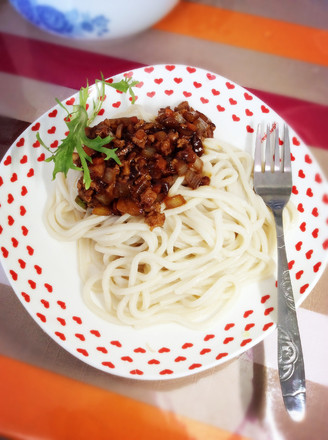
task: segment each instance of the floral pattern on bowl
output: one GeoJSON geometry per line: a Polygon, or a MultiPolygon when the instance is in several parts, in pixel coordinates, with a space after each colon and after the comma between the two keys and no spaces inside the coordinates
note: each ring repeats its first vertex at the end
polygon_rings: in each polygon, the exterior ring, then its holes
{"type": "Polygon", "coordinates": [[[40,4],[35,0],[10,0],[15,9],[23,15],[28,20],[32,23],[42,28],[47,31],[64,36],[75,37],[100,37],[109,32],[109,19],[103,15],[97,15],[93,16],[87,12],[82,12],[77,9],[73,9],[65,13],[62,11],[50,5],[44,4],[40,4]]]}
{"type": "Polygon", "coordinates": [[[119,2],[113,0],[70,0],[9,0],[15,10],[31,23],[45,31],[68,38],[85,39],[111,39],[129,36],[143,31],[152,26],[170,12],[177,4],[179,0],[162,0],[158,1],[150,0],[120,0],[119,2]]]}

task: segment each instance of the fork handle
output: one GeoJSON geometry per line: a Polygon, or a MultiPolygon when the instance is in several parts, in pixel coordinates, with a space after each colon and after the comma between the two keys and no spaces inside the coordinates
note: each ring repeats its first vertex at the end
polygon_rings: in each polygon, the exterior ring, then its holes
{"type": "Polygon", "coordinates": [[[276,225],[278,254],[278,357],[278,365],[279,375],[284,404],[292,419],[299,421],[304,418],[305,412],[306,393],[304,363],[300,336],[291,281],[288,267],[283,228],[282,209],[273,210],[276,225]]]}

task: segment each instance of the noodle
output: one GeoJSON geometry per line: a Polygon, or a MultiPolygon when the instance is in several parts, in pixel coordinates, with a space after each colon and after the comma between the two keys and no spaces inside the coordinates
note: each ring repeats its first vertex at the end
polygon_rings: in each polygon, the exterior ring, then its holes
{"type": "Polygon", "coordinates": [[[252,188],[252,159],[249,154],[231,147],[220,145],[216,139],[205,139],[205,153],[202,157],[204,164],[203,172],[211,178],[210,185],[202,186],[194,190],[182,185],[183,177],[179,177],[171,188],[169,195],[181,194],[187,202],[176,208],[165,210],[166,221],[163,227],[157,227],[151,230],[141,217],[134,217],[127,214],[120,216],[98,216],[86,213],[74,202],[76,195],[76,182],[81,174],[71,170],[67,178],[58,175],[56,189],[47,209],[46,223],[50,233],[60,240],[77,241],[80,273],[83,283],[83,298],[86,305],[97,315],[110,322],[140,327],[161,323],[174,322],[193,328],[198,328],[210,323],[237,298],[243,285],[271,276],[274,266],[272,257],[275,246],[275,229],[272,215],[260,197],[255,194],[252,188]]]}

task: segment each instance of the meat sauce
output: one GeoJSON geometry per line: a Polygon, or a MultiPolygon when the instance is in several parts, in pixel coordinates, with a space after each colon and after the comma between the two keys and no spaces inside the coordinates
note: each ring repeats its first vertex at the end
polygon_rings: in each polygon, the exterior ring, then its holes
{"type": "MultiPolygon", "coordinates": [[[[184,177],[183,185],[195,189],[202,185],[210,184],[210,178],[202,173],[203,163],[200,158],[204,152],[203,139],[213,136],[215,126],[204,114],[191,108],[187,102],[183,102],[173,109],[169,107],[160,109],[154,121],[147,122],[134,116],[114,119],[106,119],[95,126],[86,128],[86,136],[92,139],[98,136],[102,138],[111,135],[115,138],[108,144],[108,148],[116,148],[116,154],[121,162],[119,166],[113,159],[105,160],[105,155],[88,148],[84,147],[87,154],[93,159],[88,166],[92,181],[89,189],[85,189],[82,176],[78,182],[78,202],[86,208],[91,208],[94,215],[122,215],[127,213],[133,216],[143,215],[147,224],[152,228],[163,225],[165,221],[165,213],[160,211],[163,201],[167,209],[178,207],[185,203],[183,196],[179,194],[172,197],[168,197],[169,190],[179,175],[184,177]]],[[[73,159],[76,165],[80,166],[79,158],[77,154],[73,159]]]]}

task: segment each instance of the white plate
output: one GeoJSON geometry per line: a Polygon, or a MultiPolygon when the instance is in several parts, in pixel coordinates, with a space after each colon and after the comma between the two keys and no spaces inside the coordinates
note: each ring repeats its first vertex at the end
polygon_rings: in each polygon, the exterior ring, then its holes
{"type": "MultiPolygon", "coordinates": [[[[0,213],[1,261],[16,294],[33,319],[61,346],[83,361],[101,370],[125,377],[155,380],[181,377],[207,369],[234,357],[256,344],[275,328],[276,316],[276,286],[273,278],[259,284],[250,285],[232,308],[209,329],[197,331],[170,324],[138,330],[105,322],[87,309],[81,299],[81,287],[78,273],[75,243],[59,243],[48,235],[43,222],[43,212],[48,195],[52,188],[52,165],[44,162],[46,152],[36,141],[37,130],[47,145],[56,146],[67,130],[64,121],[66,115],[61,107],[56,106],[33,123],[15,142],[4,157],[0,167],[0,213]]],[[[215,136],[222,141],[252,152],[255,138],[255,128],[259,122],[284,122],[273,110],[252,94],[236,84],[216,74],[197,68],[180,65],[157,65],[125,73],[141,82],[136,90],[137,102],[153,113],[167,104],[173,106],[186,99],[190,105],[206,114],[217,126],[215,136]]],[[[300,213],[297,225],[286,237],[289,263],[296,302],[298,306],[313,288],[323,271],[327,260],[328,236],[328,189],[327,182],[314,158],[295,132],[290,128],[294,186],[292,200],[300,213]]],[[[103,113],[94,123],[123,111],[130,105],[129,97],[108,87],[103,113]]],[[[65,101],[68,108],[79,96],[75,95],[65,101]]],[[[124,76],[118,74],[113,80],[119,80],[124,76]]]]}

